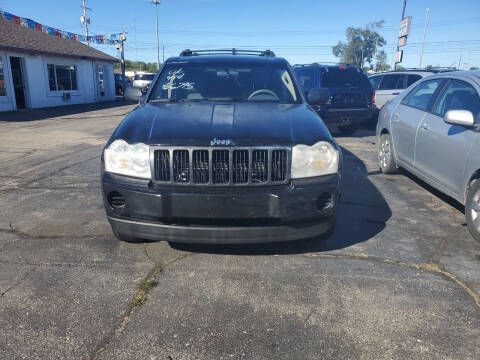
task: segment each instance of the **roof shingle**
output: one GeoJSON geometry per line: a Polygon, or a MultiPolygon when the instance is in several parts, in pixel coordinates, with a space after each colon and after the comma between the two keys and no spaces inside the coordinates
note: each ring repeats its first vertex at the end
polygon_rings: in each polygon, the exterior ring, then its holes
{"type": "Polygon", "coordinates": [[[118,62],[118,59],[86,45],[80,42],[73,40],[56,37],[36,30],[21,26],[6,20],[0,16],[0,50],[15,51],[25,53],[43,55],[84,59],[89,59],[112,62],[118,62]]]}

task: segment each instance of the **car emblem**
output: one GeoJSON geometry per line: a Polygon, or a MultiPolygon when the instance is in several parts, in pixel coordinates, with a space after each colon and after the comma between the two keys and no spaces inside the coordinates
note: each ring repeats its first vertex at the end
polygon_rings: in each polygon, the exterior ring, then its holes
{"type": "Polygon", "coordinates": [[[210,141],[210,146],[222,146],[220,145],[227,146],[234,145],[232,140],[228,139],[219,139],[215,138],[210,141]]]}

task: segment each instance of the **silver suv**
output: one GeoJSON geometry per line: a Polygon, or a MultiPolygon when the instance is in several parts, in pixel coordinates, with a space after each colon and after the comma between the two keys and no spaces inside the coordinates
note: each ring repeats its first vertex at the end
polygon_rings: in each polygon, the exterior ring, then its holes
{"type": "Polygon", "coordinates": [[[376,92],[375,106],[380,109],[390,100],[396,97],[402,91],[419,80],[425,77],[441,72],[452,71],[451,69],[443,68],[433,68],[429,70],[416,69],[385,72],[369,76],[370,83],[376,92]]]}
{"type": "Polygon", "coordinates": [[[480,71],[463,71],[435,74],[412,85],[383,107],[380,112],[377,126],[378,150],[380,170],[385,173],[394,173],[399,166],[406,169],[439,190],[457,200],[465,206],[465,214],[469,229],[474,238],[480,240],[480,71]]]}

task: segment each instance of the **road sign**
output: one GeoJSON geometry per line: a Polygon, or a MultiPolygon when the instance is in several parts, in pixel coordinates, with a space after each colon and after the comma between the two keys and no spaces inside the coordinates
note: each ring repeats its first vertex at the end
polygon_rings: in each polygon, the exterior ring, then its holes
{"type": "Polygon", "coordinates": [[[396,63],[401,63],[403,59],[403,50],[399,50],[398,52],[397,50],[396,57],[396,63]]]}
{"type": "Polygon", "coordinates": [[[408,36],[410,33],[411,24],[412,20],[412,16],[408,16],[408,17],[402,20],[400,24],[399,37],[401,37],[408,36]]]}
{"type": "Polygon", "coordinates": [[[407,44],[407,36],[402,36],[404,37],[400,37],[398,40],[398,45],[399,47],[404,46],[407,44]]]}

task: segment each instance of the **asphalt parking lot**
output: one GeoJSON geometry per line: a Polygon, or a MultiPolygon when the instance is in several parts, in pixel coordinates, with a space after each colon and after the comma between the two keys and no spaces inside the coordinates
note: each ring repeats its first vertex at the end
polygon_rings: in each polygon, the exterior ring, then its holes
{"type": "Polygon", "coordinates": [[[7,359],[298,359],[406,359],[480,359],[480,244],[469,235],[460,206],[413,177],[403,173],[387,177],[378,171],[374,130],[363,129],[351,137],[336,138],[343,149],[345,163],[342,201],[334,234],[328,239],[312,239],[296,242],[246,246],[197,246],[150,242],[136,244],[122,243],[115,239],[106,220],[100,191],[99,160],[101,150],[112,131],[134,105],[117,103],[0,114],[0,359],[7,359]]]}

